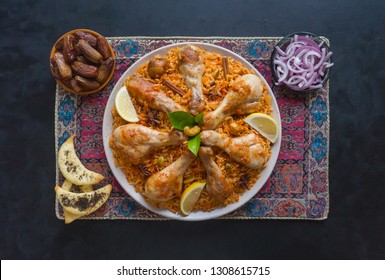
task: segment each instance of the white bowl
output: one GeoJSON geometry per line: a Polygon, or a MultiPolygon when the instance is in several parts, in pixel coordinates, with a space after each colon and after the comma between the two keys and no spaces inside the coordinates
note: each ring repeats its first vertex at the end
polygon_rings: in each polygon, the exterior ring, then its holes
{"type": "Polygon", "coordinates": [[[281,122],[278,105],[271,89],[261,74],[248,62],[240,56],[224,48],[211,44],[196,42],[185,42],[168,45],[155,50],[145,55],[137,61],[123,73],[113,90],[106,105],[103,122],[103,143],[106,156],[110,167],[114,176],[125,191],[140,204],[151,211],[167,218],[188,221],[196,221],[212,219],[228,214],[243,205],[256,195],[258,191],[262,188],[272,172],[277,160],[281,143],[281,129],[280,130],[278,140],[272,147],[272,154],[268,162],[266,167],[262,170],[260,178],[256,182],[250,190],[246,190],[241,196],[238,202],[226,206],[209,212],[193,212],[188,216],[184,216],[177,214],[165,209],[160,209],[148,203],[140,193],[136,192],[135,188],[129,183],[121,169],[115,166],[112,149],[109,146],[109,139],[112,133],[112,123],[113,121],[111,112],[114,106],[115,97],[119,89],[123,86],[125,79],[136,72],[139,66],[145,63],[151,58],[157,55],[165,56],[169,50],[189,44],[193,45],[210,52],[214,52],[224,56],[230,57],[240,62],[246,67],[253,70],[265,83],[272,98],[271,103],[273,111],[273,117],[276,121],[279,127],[281,128],[281,122]]]}

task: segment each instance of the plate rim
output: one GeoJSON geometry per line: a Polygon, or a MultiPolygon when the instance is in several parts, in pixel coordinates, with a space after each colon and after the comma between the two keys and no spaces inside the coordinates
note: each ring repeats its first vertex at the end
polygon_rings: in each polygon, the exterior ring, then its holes
{"type": "Polygon", "coordinates": [[[280,150],[282,131],[281,119],[278,104],[271,88],[263,76],[253,65],[240,55],[230,50],[217,45],[203,42],[193,42],[187,41],[185,42],[172,43],[156,49],[146,54],[141,57],[125,70],[119,78],[111,92],[104,110],[102,132],[103,146],[107,161],[113,175],[125,192],[143,207],[152,212],[166,218],[184,221],[200,221],[214,219],[223,216],[232,212],[244,205],[258,193],[270,177],[273,170],[276,164],[280,150]],[[224,207],[215,209],[207,212],[201,211],[193,212],[187,216],[183,216],[166,209],[160,209],[148,203],[140,193],[136,192],[135,188],[127,180],[125,175],[121,169],[115,166],[112,149],[109,146],[109,141],[112,131],[111,121],[108,125],[106,120],[112,119],[111,111],[115,102],[115,97],[118,91],[123,85],[126,78],[137,70],[138,67],[150,59],[150,58],[174,48],[189,44],[198,46],[208,51],[229,55],[240,62],[245,66],[253,71],[264,82],[268,89],[269,94],[272,98],[273,116],[277,123],[279,128],[279,135],[277,140],[272,147],[272,153],[266,167],[262,170],[261,175],[257,180],[251,189],[245,191],[241,196],[237,202],[228,205],[224,207]]]}

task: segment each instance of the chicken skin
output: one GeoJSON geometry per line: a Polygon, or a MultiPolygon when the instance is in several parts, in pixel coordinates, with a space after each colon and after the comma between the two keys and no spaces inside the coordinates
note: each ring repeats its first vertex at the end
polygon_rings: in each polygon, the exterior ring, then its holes
{"type": "Polygon", "coordinates": [[[132,97],[142,102],[147,103],[149,107],[155,109],[168,113],[176,111],[182,111],[185,109],[181,105],[177,103],[170,98],[162,91],[157,91],[153,89],[153,84],[139,76],[134,76],[128,81],[126,81],[126,86],[127,90],[132,97]]]}
{"type": "Polygon", "coordinates": [[[202,89],[202,76],[205,71],[205,67],[203,63],[203,60],[199,53],[194,46],[187,45],[179,50],[179,70],[182,76],[184,77],[187,87],[191,89],[192,93],[192,97],[190,101],[189,107],[189,111],[194,115],[196,115],[203,111],[205,104],[202,89]]]}
{"type": "Polygon", "coordinates": [[[257,111],[260,105],[259,102],[249,102],[251,103],[247,103],[239,107],[240,110],[242,114],[249,114],[253,113],[257,111]]]}
{"type": "Polygon", "coordinates": [[[214,129],[222,123],[224,119],[231,115],[235,113],[240,106],[250,103],[259,101],[261,99],[263,87],[260,78],[253,74],[246,74],[236,79],[230,91],[226,95],[220,104],[214,111],[210,112],[204,116],[203,129],[214,129]]]}
{"type": "Polygon", "coordinates": [[[113,139],[117,147],[129,156],[133,163],[135,163],[142,158],[142,157],[151,153],[155,150],[165,146],[182,144],[183,142],[187,140],[183,133],[177,130],[173,130],[167,133],[158,131],[142,125],[136,124],[127,124],[119,127],[114,130],[113,135],[113,139]]]}
{"type": "Polygon", "coordinates": [[[245,166],[252,169],[258,169],[262,167],[265,161],[266,156],[264,151],[262,147],[259,142],[258,137],[253,133],[234,138],[231,138],[212,130],[201,131],[201,141],[203,145],[212,146],[216,146],[225,151],[232,159],[245,166]]]}
{"type": "Polygon", "coordinates": [[[233,190],[233,185],[228,180],[214,160],[214,154],[211,147],[200,147],[199,152],[199,156],[206,170],[206,190],[214,200],[222,200],[229,196],[233,190]]]}
{"type": "Polygon", "coordinates": [[[194,154],[187,150],[182,153],[182,154],[176,161],[164,169],[154,174],[148,178],[145,184],[145,195],[150,199],[156,201],[167,201],[172,199],[181,195],[183,182],[183,177],[190,164],[193,162],[196,157],[194,154]]]}

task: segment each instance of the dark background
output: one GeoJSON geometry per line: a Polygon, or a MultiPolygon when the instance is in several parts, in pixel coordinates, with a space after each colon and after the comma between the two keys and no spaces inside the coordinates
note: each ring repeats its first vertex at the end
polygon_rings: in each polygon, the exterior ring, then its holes
{"type": "Polygon", "coordinates": [[[0,258],[6,259],[185,259],[385,259],[385,128],[385,56],[385,1],[379,1],[240,1],[72,1],[25,1],[0,1],[0,142],[0,258]],[[328,37],[331,41],[335,64],[330,83],[331,130],[330,135],[330,217],[324,221],[281,221],[275,220],[183,222],[171,221],[160,222],[138,221],[78,221],[68,225],[57,219],[54,212],[55,159],[54,148],[54,104],[55,82],[49,70],[48,59],[52,44],[64,33],[75,28],[90,28],[106,36],[155,35],[217,36],[280,36],[297,31],[308,31],[328,37]]]}

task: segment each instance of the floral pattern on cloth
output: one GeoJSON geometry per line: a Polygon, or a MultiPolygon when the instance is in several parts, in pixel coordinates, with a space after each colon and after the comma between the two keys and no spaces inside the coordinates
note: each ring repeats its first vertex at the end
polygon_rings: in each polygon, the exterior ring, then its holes
{"type": "MultiPolygon", "coordinates": [[[[189,41],[196,41],[214,44],[228,49],[240,55],[250,62],[265,78],[272,88],[279,106],[282,122],[282,137],[281,148],[275,168],[263,188],[247,204],[219,219],[313,219],[318,220],[327,218],[329,207],[328,159],[329,147],[329,87],[328,83],[319,91],[306,94],[295,93],[273,85],[270,66],[270,56],[275,44],[280,39],[273,37],[238,38],[213,37],[209,38],[171,37],[150,38],[146,37],[117,37],[108,39],[116,54],[116,69],[112,80],[103,90],[95,94],[83,96],[68,93],[58,85],[56,90],[55,121],[56,153],[63,142],[71,135],[76,134],[75,147],[81,160],[87,168],[103,174],[106,178],[102,184],[112,183],[113,188],[110,198],[100,209],[83,219],[124,219],[163,220],[164,218],[144,208],[133,199],[122,189],[113,175],[107,162],[102,143],[102,129],[104,109],[114,85],[127,68],[145,54],[160,47],[174,43],[189,41]]],[[[63,210],[56,199],[56,213],[58,218],[63,218],[63,210]]],[[[64,179],[57,168],[56,184],[61,185],[64,179]]]]}

